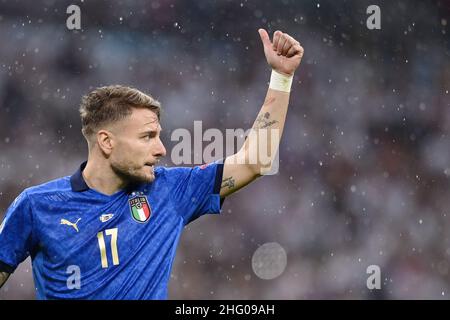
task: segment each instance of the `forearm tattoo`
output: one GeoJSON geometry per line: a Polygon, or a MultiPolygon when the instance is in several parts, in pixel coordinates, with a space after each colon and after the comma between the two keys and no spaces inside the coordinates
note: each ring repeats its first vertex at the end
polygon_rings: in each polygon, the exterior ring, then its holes
{"type": "Polygon", "coordinates": [[[255,129],[263,129],[269,127],[278,122],[277,120],[270,120],[270,114],[269,112],[265,112],[265,113],[258,116],[255,122],[255,129]]]}
{"type": "Polygon", "coordinates": [[[235,187],[235,179],[233,177],[229,177],[227,178],[222,180],[222,183],[221,188],[228,187],[228,189],[231,189],[235,187]]]}

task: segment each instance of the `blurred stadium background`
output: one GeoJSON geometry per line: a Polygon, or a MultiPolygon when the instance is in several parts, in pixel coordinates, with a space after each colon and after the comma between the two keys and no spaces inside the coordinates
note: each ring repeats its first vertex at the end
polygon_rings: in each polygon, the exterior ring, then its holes
{"type": "MultiPolygon", "coordinates": [[[[446,1],[293,1],[189,1],[185,0],[113,1],[25,1],[1,0],[0,6],[0,219],[14,198],[26,187],[73,173],[86,157],[87,149],[81,134],[78,107],[81,96],[97,86],[112,84],[132,85],[155,96],[163,105],[163,139],[169,152],[163,164],[170,165],[171,133],[176,127],[192,130],[194,120],[203,120],[203,128],[233,129],[250,127],[263,101],[270,75],[264,56],[257,29],[262,26],[272,34],[277,28],[290,34],[300,41],[305,49],[303,61],[295,77],[287,121],[280,151],[281,169],[278,175],[263,178],[224,201],[223,216],[206,216],[190,224],[182,237],[172,272],[169,294],[170,299],[447,299],[450,294],[450,140],[450,80],[449,45],[450,3],[446,1]],[[286,252],[286,269],[273,262],[282,274],[270,280],[261,279],[252,269],[252,256],[262,244],[277,242],[286,252]],[[66,9],[72,3],[81,7],[81,32],[66,29],[66,9]],[[381,7],[381,30],[368,30],[366,9],[371,3],[381,7]],[[367,290],[368,265],[380,265],[382,278],[381,290],[367,290]]],[[[16,270],[0,292],[0,299],[35,299],[30,259],[16,270]]]]}

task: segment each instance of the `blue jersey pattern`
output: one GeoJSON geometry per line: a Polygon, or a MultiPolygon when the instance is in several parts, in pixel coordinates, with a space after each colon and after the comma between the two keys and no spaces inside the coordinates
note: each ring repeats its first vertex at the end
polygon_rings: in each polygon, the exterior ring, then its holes
{"type": "Polygon", "coordinates": [[[220,213],[221,201],[219,193],[223,170],[223,163],[219,161],[191,168],[181,167],[169,168],[155,167],[155,179],[152,183],[133,185],[110,196],[89,188],[82,177],[82,171],[86,163],[72,176],[65,177],[24,190],[9,207],[0,229],[0,270],[11,273],[28,256],[32,257],[33,273],[38,299],[166,299],[169,278],[179,239],[184,226],[204,214],[211,213],[220,213]],[[132,204],[140,215],[133,216],[132,204]]]}

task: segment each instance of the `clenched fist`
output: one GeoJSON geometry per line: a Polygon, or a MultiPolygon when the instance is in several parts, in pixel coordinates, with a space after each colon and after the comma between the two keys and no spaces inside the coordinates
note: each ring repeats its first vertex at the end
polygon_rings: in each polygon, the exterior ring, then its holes
{"type": "Polygon", "coordinates": [[[279,31],[275,31],[273,37],[273,43],[270,39],[269,35],[265,29],[258,29],[262,41],[266,58],[269,65],[277,72],[287,75],[293,75],[300,63],[304,52],[304,50],[300,43],[286,33],[279,31]]]}

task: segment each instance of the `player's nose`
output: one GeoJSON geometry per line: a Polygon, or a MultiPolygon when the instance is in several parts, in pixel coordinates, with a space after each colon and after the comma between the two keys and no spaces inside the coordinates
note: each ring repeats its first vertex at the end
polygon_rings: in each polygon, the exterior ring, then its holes
{"type": "Polygon", "coordinates": [[[160,139],[158,139],[158,142],[154,150],[154,152],[153,156],[158,157],[164,157],[166,154],[166,149],[164,145],[160,139]]]}

